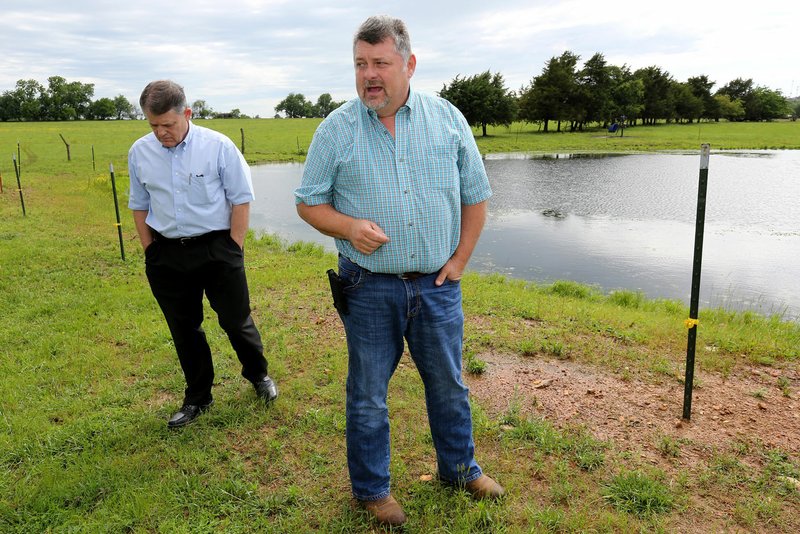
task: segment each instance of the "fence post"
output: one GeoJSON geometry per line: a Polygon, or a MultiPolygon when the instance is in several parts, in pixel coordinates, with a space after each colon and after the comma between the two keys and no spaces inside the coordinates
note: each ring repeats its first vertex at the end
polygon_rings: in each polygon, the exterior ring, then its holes
{"type": "Polygon", "coordinates": [[[23,216],[26,216],[26,210],[24,202],[23,192],[21,187],[20,172],[20,167],[18,166],[17,157],[12,154],[12,158],[14,163],[15,173],[17,181],[19,194],[23,216]]]}
{"type": "Polygon", "coordinates": [[[59,133],[59,135],[64,143],[66,147],[68,161],[71,161],[70,152],[70,146],[68,142],[65,139],[62,134],[59,133]]]}
{"type": "Polygon", "coordinates": [[[702,144],[699,179],[693,266],[689,317],[685,322],[688,332],[683,413],[683,420],[690,420],[695,359],[695,351],[697,328],[699,323],[698,319],[699,297],[704,229],[705,210],[710,148],[710,144],[702,144]]]}
{"type": "Polygon", "coordinates": [[[112,186],[112,190],[113,194],[115,211],[116,217],[116,222],[115,226],[117,227],[119,240],[120,251],[122,260],[125,261],[125,256],[123,238],[117,196],[115,181],[115,176],[114,171],[113,164],[110,163],[109,167],[110,171],[110,175],[112,186]]]}

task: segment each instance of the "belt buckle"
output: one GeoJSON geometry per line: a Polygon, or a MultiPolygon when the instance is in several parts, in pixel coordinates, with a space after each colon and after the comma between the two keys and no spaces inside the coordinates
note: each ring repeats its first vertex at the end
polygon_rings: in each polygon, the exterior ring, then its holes
{"type": "Polygon", "coordinates": [[[178,242],[182,245],[185,246],[193,241],[195,239],[192,237],[180,237],[182,238],[178,238],[178,242]]]}

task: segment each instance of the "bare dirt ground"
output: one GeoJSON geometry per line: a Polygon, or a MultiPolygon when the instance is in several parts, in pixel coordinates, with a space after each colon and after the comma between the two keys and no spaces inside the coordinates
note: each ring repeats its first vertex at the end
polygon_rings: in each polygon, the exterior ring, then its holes
{"type": "Polygon", "coordinates": [[[506,413],[513,404],[524,413],[538,415],[558,427],[583,426],[597,439],[614,443],[615,448],[640,454],[643,459],[664,468],[690,468],[720,452],[742,451],[742,444],[762,444],[770,449],[777,448],[796,457],[800,452],[800,374],[797,366],[783,369],[747,367],[739,369],[727,377],[699,372],[695,373],[697,387],[693,392],[690,422],[683,420],[684,385],[668,377],[648,382],[637,377],[627,380],[609,371],[567,360],[555,360],[494,353],[484,353],[477,356],[488,364],[483,375],[464,375],[470,391],[491,414],[506,413]],[[665,440],[679,444],[680,451],[676,457],[663,453],[665,440]]]}

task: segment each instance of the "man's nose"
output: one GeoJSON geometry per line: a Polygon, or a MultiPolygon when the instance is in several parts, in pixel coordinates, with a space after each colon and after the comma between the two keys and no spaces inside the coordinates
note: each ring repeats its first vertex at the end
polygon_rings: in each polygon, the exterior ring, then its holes
{"type": "Polygon", "coordinates": [[[372,65],[365,65],[363,74],[366,79],[375,79],[377,76],[377,69],[372,65]]]}

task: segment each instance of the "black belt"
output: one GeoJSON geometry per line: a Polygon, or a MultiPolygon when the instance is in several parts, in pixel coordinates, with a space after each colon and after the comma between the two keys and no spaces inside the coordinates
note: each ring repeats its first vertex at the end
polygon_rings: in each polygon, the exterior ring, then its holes
{"type": "MultiPolygon", "coordinates": [[[[370,271],[361,267],[363,269],[369,273],[374,275],[395,277],[404,280],[414,280],[434,273],[413,272],[397,273],[378,273],[370,271]]],[[[358,264],[347,258],[351,263],[358,266],[358,264]]]]}
{"type": "Polygon", "coordinates": [[[385,276],[389,276],[398,278],[402,280],[414,280],[434,273],[410,272],[406,272],[404,273],[371,273],[376,275],[385,276]]]}
{"type": "Polygon", "coordinates": [[[207,242],[219,236],[230,232],[230,230],[218,230],[195,236],[172,238],[168,238],[155,231],[153,233],[155,241],[161,242],[166,244],[188,246],[199,244],[207,242]]]}
{"type": "Polygon", "coordinates": [[[413,280],[433,273],[411,272],[407,272],[401,274],[395,275],[399,278],[403,280],[413,280]]]}

